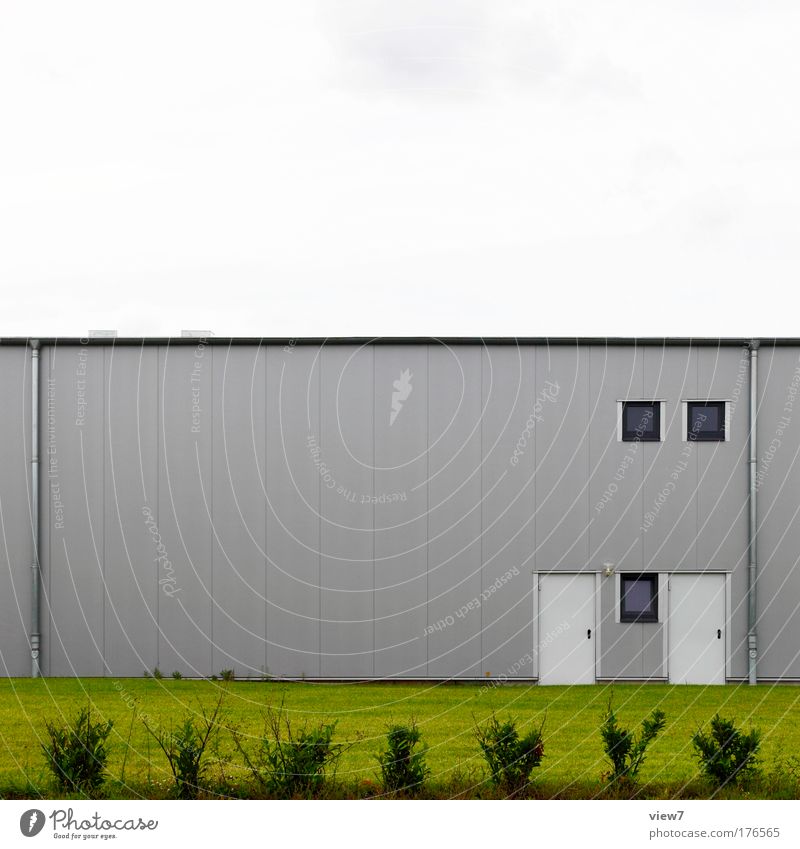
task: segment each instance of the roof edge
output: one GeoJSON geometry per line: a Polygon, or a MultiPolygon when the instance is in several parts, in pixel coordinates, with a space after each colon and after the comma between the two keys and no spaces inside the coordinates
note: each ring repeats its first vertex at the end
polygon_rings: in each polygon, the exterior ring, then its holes
{"type": "MultiPolygon", "coordinates": [[[[341,337],[252,337],[248,336],[170,337],[146,336],[116,337],[32,337],[0,337],[0,345],[28,345],[31,339],[37,339],[41,345],[79,345],[83,346],[148,345],[269,345],[294,347],[300,345],[403,345],[426,344],[455,345],[513,345],[574,346],[592,345],[609,346],[747,347],[754,337],[550,337],[524,337],[502,336],[473,337],[395,336],[373,337],[363,336],[341,337]]],[[[800,337],[756,337],[762,346],[800,346],[800,337]]]]}

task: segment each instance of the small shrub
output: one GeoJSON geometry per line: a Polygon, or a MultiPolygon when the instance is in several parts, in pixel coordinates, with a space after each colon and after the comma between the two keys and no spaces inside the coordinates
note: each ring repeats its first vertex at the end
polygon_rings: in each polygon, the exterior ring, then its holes
{"type": "Polygon", "coordinates": [[[281,705],[277,710],[266,708],[264,733],[258,738],[255,751],[251,754],[244,746],[240,734],[234,734],[234,741],[252,775],[268,794],[283,798],[316,796],[322,790],[328,773],[334,773],[339,759],[347,745],[331,743],[337,723],[320,723],[314,726],[304,725],[299,730],[293,727],[288,714],[281,705]]]}
{"type": "Polygon", "coordinates": [[[152,677],[157,680],[159,680],[163,679],[163,675],[160,669],[156,666],[154,669],[152,677]]]}
{"type": "Polygon", "coordinates": [[[384,791],[411,794],[420,790],[430,772],[426,762],[426,747],[416,750],[421,738],[421,733],[413,718],[407,725],[395,724],[388,726],[386,734],[386,749],[378,755],[384,791]]]}
{"type": "Polygon", "coordinates": [[[518,734],[516,719],[510,717],[501,722],[493,712],[484,728],[476,724],[474,733],[490,771],[492,783],[507,795],[516,795],[529,785],[532,769],[540,765],[544,752],[543,739],[542,735],[544,723],[536,730],[531,731],[523,737],[518,734]]]}
{"type": "Polygon", "coordinates": [[[665,727],[665,713],[659,709],[654,709],[651,714],[642,721],[638,738],[634,732],[619,725],[610,699],[601,730],[601,735],[605,753],[612,766],[612,771],[604,776],[611,782],[636,782],[640,768],[644,761],[647,748],[665,727]]]}
{"type": "Polygon", "coordinates": [[[219,676],[223,681],[228,682],[235,680],[235,674],[233,669],[222,669],[219,676]]]}
{"type": "Polygon", "coordinates": [[[113,720],[104,723],[92,721],[91,706],[83,707],[74,722],[61,725],[45,721],[49,743],[42,744],[47,763],[60,786],[68,791],[89,793],[99,787],[105,779],[105,768],[108,755],[106,741],[113,727],[113,720]]]}
{"type": "Polygon", "coordinates": [[[176,670],[172,672],[172,678],[176,680],[178,680],[182,679],[182,674],[180,671],[176,670]]]}
{"type": "Polygon", "coordinates": [[[703,775],[718,787],[723,787],[731,782],[740,783],[757,773],[757,755],[761,740],[761,732],[757,729],[752,729],[746,733],[737,729],[733,720],[722,718],[718,713],[710,721],[711,730],[708,735],[700,729],[691,738],[703,775]]]}
{"type": "Polygon", "coordinates": [[[152,728],[146,719],[142,719],[145,728],[156,741],[167,759],[174,778],[178,799],[196,799],[201,788],[201,784],[206,768],[204,756],[210,740],[218,729],[218,718],[222,703],[221,695],[210,714],[204,707],[200,706],[200,720],[187,716],[179,727],[169,732],[152,728]]]}

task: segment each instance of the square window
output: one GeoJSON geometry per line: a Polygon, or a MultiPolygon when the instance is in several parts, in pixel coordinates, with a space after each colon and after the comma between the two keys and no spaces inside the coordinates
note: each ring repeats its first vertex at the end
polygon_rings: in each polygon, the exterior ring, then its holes
{"type": "Polygon", "coordinates": [[[622,441],[660,441],[661,437],[661,403],[656,401],[622,401],[622,441]]]}
{"type": "Polygon", "coordinates": [[[726,441],[726,401],[689,401],[687,405],[687,441],[726,441]]]}
{"type": "Polygon", "coordinates": [[[620,622],[658,622],[658,608],[657,575],[621,575],[620,584],[621,595],[620,602],[620,622]]]}

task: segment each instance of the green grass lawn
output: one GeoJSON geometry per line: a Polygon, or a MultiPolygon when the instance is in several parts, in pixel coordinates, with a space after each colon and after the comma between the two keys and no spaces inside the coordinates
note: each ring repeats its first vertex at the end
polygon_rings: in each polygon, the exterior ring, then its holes
{"type": "MultiPolygon", "coordinates": [[[[564,687],[390,684],[333,684],[162,680],[143,679],[0,679],[0,796],[33,794],[25,776],[42,795],[60,796],[45,768],[41,750],[46,720],[72,719],[90,698],[97,716],[113,720],[109,766],[112,796],[169,795],[169,774],[166,761],[139,719],[144,714],[153,727],[170,730],[188,713],[198,713],[199,704],[212,708],[222,690],[224,697],[221,751],[233,760],[223,768],[229,777],[242,775],[228,729],[234,726],[247,735],[262,731],[264,707],[284,704],[294,723],[336,720],[336,740],[355,742],[344,755],[337,771],[343,794],[356,795],[377,784],[377,756],[387,722],[416,718],[429,749],[432,795],[451,795],[453,787],[487,791],[483,762],[473,734],[474,722],[484,720],[492,711],[517,717],[521,729],[536,727],[544,720],[545,758],[533,777],[542,794],[589,798],[601,792],[600,776],[606,769],[598,728],[611,690],[620,723],[635,726],[656,706],[667,712],[667,727],[650,749],[640,777],[646,796],[703,795],[690,741],[692,733],[718,711],[746,727],[752,724],[763,730],[762,761],[766,773],[800,753],[800,688],[757,686],[700,687],[653,685],[602,685],[564,687]],[[125,784],[118,784],[124,759],[125,784]]],[[[789,762],[789,784],[759,786],[751,795],[797,795],[797,768],[789,762]]],[[[219,764],[212,765],[211,776],[219,775],[219,764]]]]}

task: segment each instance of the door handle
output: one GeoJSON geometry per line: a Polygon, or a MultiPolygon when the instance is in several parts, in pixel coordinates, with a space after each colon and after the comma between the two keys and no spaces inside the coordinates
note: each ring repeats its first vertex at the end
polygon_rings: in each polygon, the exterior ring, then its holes
{"type": "Polygon", "coordinates": [[[721,639],[721,629],[717,629],[717,639],[721,639]]]}
{"type": "Polygon", "coordinates": [[[591,639],[591,629],[587,629],[587,639],[591,639]]]}

